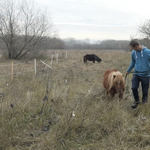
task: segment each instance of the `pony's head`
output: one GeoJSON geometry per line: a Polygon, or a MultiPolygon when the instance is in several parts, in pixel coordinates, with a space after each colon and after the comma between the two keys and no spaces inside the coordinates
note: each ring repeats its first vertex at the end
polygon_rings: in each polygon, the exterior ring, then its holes
{"type": "Polygon", "coordinates": [[[114,87],[117,93],[122,94],[123,94],[123,93],[125,89],[124,75],[119,72],[120,71],[114,71],[116,72],[112,72],[109,76],[109,80],[108,78],[109,82],[109,86],[110,84],[109,90],[113,87],[114,87]]]}
{"type": "Polygon", "coordinates": [[[99,58],[96,60],[100,63],[102,61],[101,58],[99,58]]]}
{"type": "Polygon", "coordinates": [[[98,55],[93,54],[95,58],[96,62],[97,60],[99,64],[102,60],[102,59],[97,56],[98,55]]]}

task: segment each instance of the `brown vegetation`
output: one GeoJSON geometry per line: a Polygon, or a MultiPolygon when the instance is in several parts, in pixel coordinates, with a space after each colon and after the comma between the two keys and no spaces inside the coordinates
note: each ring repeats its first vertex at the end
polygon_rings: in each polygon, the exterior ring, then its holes
{"type": "MultiPolygon", "coordinates": [[[[145,150],[150,148],[150,144],[149,140],[150,130],[149,126],[150,122],[150,115],[149,103],[145,105],[139,105],[138,109],[132,110],[131,105],[133,101],[131,90],[131,82],[132,74],[127,75],[126,88],[124,97],[120,102],[117,94],[114,100],[107,96],[102,84],[103,75],[106,69],[114,68],[125,74],[126,70],[130,63],[130,52],[118,51],[88,51],[68,51],[68,56],[66,60],[65,55],[65,51],[59,51],[59,58],[58,63],[54,60],[52,70],[42,64],[38,60],[37,73],[35,76],[34,72],[23,73],[14,76],[14,81],[10,83],[10,76],[1,77],[0,82],[0,90],[5,94],[5,98],[0,102],[0,149],[15,150],[17,149],[22,150],[74,150],[90,150],[88,149],[99,150],[103,149],[112,150],[116,149],[123,150],[145,150]],[[93,64],[91,61],[84,65],[83,56],[87,53],[94,53],[102,58],[102,62],[93,64]]],[[[4,69],[2,66],[1,73],[10,72],[10,67],[4,69]]],[[[16,68],[23,72],[23,66],[21,66],[16,68]]],[[[51,62],[48,58],[45,62],[50,65],[51,62]]],[[[10,62],[0,63],[3,64],[10,64],[10,62]]],[[[27,64],[31,66],[32,68],[33,64],[27,64]]]]}

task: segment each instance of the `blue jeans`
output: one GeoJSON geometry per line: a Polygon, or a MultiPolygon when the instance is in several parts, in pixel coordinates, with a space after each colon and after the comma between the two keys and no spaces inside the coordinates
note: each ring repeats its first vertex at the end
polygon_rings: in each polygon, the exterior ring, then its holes
{"type": "Polygon", "coordinates": [[[134,74],[132,80],[132,91],[135,101],[139,101],[139,93],[138,92],[139,84],[141,81],[142,91],[142,95],[143,93],[142,98],[148,97],[149,82],[149,77],[143,77],[139,76],[136,74],[134,74]]]}

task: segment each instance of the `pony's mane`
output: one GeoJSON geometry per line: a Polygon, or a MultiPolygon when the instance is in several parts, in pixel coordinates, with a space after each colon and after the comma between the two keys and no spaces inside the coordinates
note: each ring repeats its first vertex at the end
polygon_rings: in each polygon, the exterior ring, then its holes
{"type": "Polygon", "coordinates": [[[113,87],[114,83],[114,78],[113,80],[114,76],[113,78],[114,74],[116,77],[121,77],[121,78],[124,82],[124,79],[121,72],[117,71],[114,71],[110,73],[108,77],[109,89],[109,90],[113,87]]]}

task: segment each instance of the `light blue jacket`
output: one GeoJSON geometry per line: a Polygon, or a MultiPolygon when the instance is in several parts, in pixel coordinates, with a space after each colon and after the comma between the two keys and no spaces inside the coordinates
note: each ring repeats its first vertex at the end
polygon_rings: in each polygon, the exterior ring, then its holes
{"type": "Polygon", "coordinates": [[[136,73],[133,73],[143,77],[149,77],[150,75],[150,50],[143,46],[142,45],[142,49],[141,51],[137,51],[133,50],[131,56],[131,60],[132,58],[129,68],[128,67],[127,72],[130,72],[134,67],[134,72],[136,73]]]}

